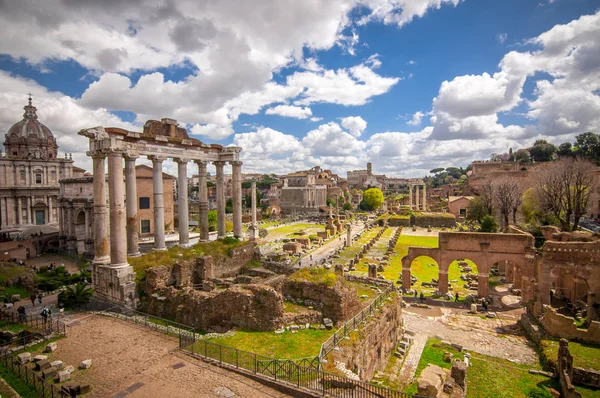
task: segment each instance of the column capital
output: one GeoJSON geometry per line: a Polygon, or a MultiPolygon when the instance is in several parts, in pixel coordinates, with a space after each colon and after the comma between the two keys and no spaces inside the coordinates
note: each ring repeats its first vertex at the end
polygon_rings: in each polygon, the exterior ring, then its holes
{"type": "Polygon", "coordinates": [[[182,163],[187,164],[190,160],[191,159],[185,158],[173,158],[173,161],[177,163],[182,163]]]}
{"type": "Polygon", "coordinates": [[[165,156],[152,155],[148,155],[147,158],[153,162],[161,163],[167,159],[167,157],[165,156]]]}
{"type": "Polygon", "coordinates": [[[193,162],[200,166],[201,165],[205,166],[210,162],[206,160],[201,160],[195,159],[197,160],[193,160],[193,162]]]}
{"type": "Polygon", "coordinates": [[[89,151],[85,153],[93,159],[105,159],[106,157],[106,153],[101,152],[97,151],[98,152],[91,152],[89,151]]]}
{"type": "Polygon", "coordinates": [[[240,166],[244,163],[243,162],[238,160],[239,161],[230,161],[229,163],[233,166],[240,166]]]}
{"type": "Polygon", "coordinates": [[[213,161],[213,164],[218,167],[220,166],[221,167],[225,165],[226,163],[226,161],[213,161]]]}
{"type": "Polygon", "coordinates": [[[125,160],[134,161],[139,158],[140,155],[136,153],[129,152],[125,152],[124,155],[125,160]]]}

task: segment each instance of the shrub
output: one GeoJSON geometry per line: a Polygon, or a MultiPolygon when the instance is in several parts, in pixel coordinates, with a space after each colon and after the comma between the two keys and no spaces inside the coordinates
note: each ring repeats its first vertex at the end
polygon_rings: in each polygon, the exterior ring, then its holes
{"type": "Polygon", "coordinates": [[[489,215],[482,217],[481,224],[481,232],[486,232],[493,233],[498,231],[499,226],[496,220],[493,216],[489,215]]]}
{"type": "Polygon", "coordinates": [[[548,390],[542,387],[533,387],[528,391],[527,396],[529,398],[551,398],[554,396],[548,390]]]}
{"type": "Polygon", "coordinates": [[[343,210],[350,211],[348,210],[352,210],[352,204],[349,202],[345,202],[343,206],[343,210]]]}
{"type": "Polygon", "coordinates": [[[259,231],[259,237],[262,238],[266,238],[264,237],[268,236],[268,230],[265,228],[260,228],[259,231]]]}
{"type": "Polygon", "coordinates": [[[312,268],[303,268],[293,273],[289,278],[290,280],[311,282],[317,284],[321,284],[326,286],[333,287],[337,281],[337,277],[335,273],[329,270],[322,268],[310,267],[312,268]]]}
{"type": "Polygon", "coordinates": [[[68,287],[65,291],[61,292],[58,296],[58,300],[64,304],[66,308],[72,307],[78,304],[82,304],[87,303],[93,294],[93,290],[85,285],[81,283],[77,284],[78,285],[68,287]]]}
{"type": "Polygon", "coordinates": [[[228,236],[223,239],[223,243],[228,245],[230,244],[234,244],[239,242],[239,239],[238,239],[234,237],[230,237],[228,236]]]}

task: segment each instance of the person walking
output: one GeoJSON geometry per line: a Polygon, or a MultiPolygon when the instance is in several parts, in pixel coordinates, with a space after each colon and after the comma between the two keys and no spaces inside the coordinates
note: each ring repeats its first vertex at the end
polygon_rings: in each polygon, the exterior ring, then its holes
{"type": "Polygon", "coordinates": [[[30,299],[32,303],[33,308],[35,305],[36,295],[37,294],[33,293],[30,295],[30,299]]]}
{"type": "Polygon", "coordinates": [[[20,306],[17,310],[19,317],[19,322],[24,323],[25,323],[27,315],[26,314],[26,310],[24,306],[20,306]]]}
{"type": "Polygon", "coordinates": [[[64,315],[64,306],[63,302],[59,302],[58,306],[59,310],[59,315],[61,319],[64,315]]]}
{"type": "Polygon", "coordinates": [[[455,303],[458,303],[459,299],[459,295],[458,291],[455,295],[455,303]]]}
{"type": "Polygon", "coordinates": [[[43,320],[43,326],[45,327],[47,323],[48,319],[51,315],[51,311],[46,304],[40,314],[42,316],[43,320]]]}
{"type": "Polygon", "coordinates": [[[416,289],[415,288],[414,294],[414,298],[417,298],[418,297],[418,293],[416,289]]]}
{"type": "Polygon", "coordinates": [[[40,292],[38,296],[37,296],[39,304],[41,305],[42,303],[43,296],[41,292],[40,292]]]}
{"type": "Polygon", "coordinates": [[[423,292],[421,292],[420,295],[420,300],[422,304],[425,300],[425,298],[423,292]]]}

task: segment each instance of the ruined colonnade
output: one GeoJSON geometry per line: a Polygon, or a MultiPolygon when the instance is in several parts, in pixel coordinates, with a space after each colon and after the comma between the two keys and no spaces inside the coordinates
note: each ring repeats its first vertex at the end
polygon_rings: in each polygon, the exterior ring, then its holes
{"type": "Polygon", "coordinates": [[[426,211],[427,207],[426,184],[414,184],[410,183],[409,186],[409,208],[412,210],[421,210],[426,211]],[[420,187],[422,187],[422,200],[421,202],[420,187]],[[414,206],[413,203],[413,195],[414,197],[414,206]],[[414,188],[414,195],[413,192],[413,186],[414,188]]]}

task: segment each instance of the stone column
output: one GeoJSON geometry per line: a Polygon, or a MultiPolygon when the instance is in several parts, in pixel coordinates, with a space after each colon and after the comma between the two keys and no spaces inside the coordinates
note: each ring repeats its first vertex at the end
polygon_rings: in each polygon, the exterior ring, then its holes
{"type": "Polygon", "coordinates": [[[423,211],[427,211],[427,205],[426,207],[427,202],[426,197],[426,186],[424,183],[423,187],[422,198],[422,207],[423,211]]]}
{"type": "Polygon", "coordinates": [[[47,208],[45,212],[44,222],[45,224],[49,224],[49,213],[48,196],[44,196],[44,203],[46,204],[47,208]]]}
{"type": "Polygon", "coordinates": [[[413,193],[412,186],[409,182],[409,209],[412,210],[412,205],[413,207],[412,201],[413,203],[412,199],[413,193]]]}
{"type": "Polygon", "coordinates": [[[417,186],[419,185],[415,186],[415,210],[420,210],[419,186],[417,186]]]}
{"type": "Polygon", "coordinates": [[[221,239],[226,236],[225,209],[226,206],[224,194],[224,171],[223,169],[225,162],[221,161],[215,161],[214,163],[216,167],[216,188],[218,220],[218,238],[221,239]]]}
{"type": "Polygon", "coordinates": [[[411,290],[411,277],[410,266],[406,267],[403,263],[402,270],[402,285],[405,290],[411,290]]]}
{"type": "Polygon", "coordinates": [[[53,215],[53,207],[52,202],[53,198],[54,197],[50,196],[48,198],[48,222],[50,223],[54,222],[53,215]]]}
{"type": "Polygon", "coordinates": [[[251,219],[251,225],[248,231],[250,241],[256,241],[259,237],[259,229],[257,223],[257,217],[256,213],[257,209],[256,202],[256,182],[252,180],[251,187],[251,212],[252,210],[251,219]]]}
{"type": "Polygon", "coordinates": [[[593,306],[596,302],[596,295],[594,291],[588,291],[587,298],[587,309],[586,323],[589,327],[591,324],[591,322],[597,320],[597,311],[593,306]]]}
{"type": "Polygon", "coordinates": [[[126,219],[127,241],[127,256],[136,257],[140,255],[138,241],[139,230],[138,209],[137,183],[135,163],[138,156],[133,154],[127,154],[125,157],[125,168],[126,190],[126,219]]]}
{"type": "Polygon", "coordinates": [[[84,208],[85,222],[85,238],[86,240],[90,239],[91,235],[90,234],[90,227],[89,229],[90,223],[90,213],[88,208],[84,208]]]}
{"type": "Polygon", "coordinates": [[[111,267],[127,266],[127,238],[126,225],[125,200],[125,193],[123,169],[123,153],[118,150],[114,150],[109,153],[108,158],[109,190],[109,205],[110,227],[110,249],[111,267]]]}
{"type": "Polygon", "coordinates": [[[242,239],[243,235],[242,230],[242,203],[241,170],[242,162],[238,161],[233,161],[235,162],[231,162],[232,166],[232,174],[233,190],[232,194],[233,214],[233,218],[234,236],[239,239],[242,239]]]}
{"type": "Polygon", "coordinates": [[[351,245],[352,239],[352,227],[350,222],[347,222],[347,226],[346,224],[347,229],[346,246],[347,247],[349,247],[351,245]]]}
{"type": "Polygon", "coordinates": [[[69,239],[75,235],[74,230],[74,213],[73,204],[68,202],[67,207],[67,235],[69,239]]]}
{"type": "Polygon", "coordinates": [[[489,294],[489,274],[487,273],[479,273],[478,276],[478,296],[482,298],[488,296],[489,294]]]}
{"type": "Polygon", "coordinates": [[[514,274],[513,287],[517,289],[521,289],[522,287],[522,270],[520,266],[516,264],[515,263],[514,274]]]}
{"type": "Polygon", "coordinates": [[[149,156],[148,158],[152,160],[153,164],[153,187],[154,209],[154,250],[161,251],[166,249],[165,235],[164,214],[163,180],[162,177],[162,163],[166,158],[155,156],[149,156]]]}
{"type": "Polygon", "coordinates": [[[178,205],[179,227],[179,247],[189,247],[189,220],[188,197],[187,167],[188,159],[179,158],[174,160],[178,165],[178,205]]]}
{"type": "Polygon", "coordinates": [[[109,264],[110,262],[108,237],[106,219],[106,190],[105,167],[105,154],[99,153],[91,155],[93,162],[93,188],[94,196],[93,201],[94,235],[94,255],[93,264],[109,264]]]}
{"type": "Polygon", "coordinates": [[[200,237],[200,241],[209,241],[208,207],[208,200],[207,177],[207,173],[206,171],[207,161],[197,160],[199,181],[199,215],[200,237]]]}
{"type": "Polygon", "coordinates": [[[441,270],[440,268],[439,272],[438,277],[439,275],[438,282],[438,289],[439,289],[441,293],[447,293],[448,291],[448,271],[446,270],[441,270]]]}
{"type": "Polygon", "coordinates": [[[22,223],[22,210],[21,197],[17,197],[17,221],[20,226],[22,223]]]}

